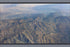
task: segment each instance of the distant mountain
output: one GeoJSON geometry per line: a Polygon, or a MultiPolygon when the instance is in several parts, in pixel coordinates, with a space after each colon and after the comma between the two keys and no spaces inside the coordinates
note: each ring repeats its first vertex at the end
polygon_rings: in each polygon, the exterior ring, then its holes
{"type": "Polygon", "coordinates": [[[53,12],[64,11],[65,9],[66,12],[69,11],[70,9],[70,5],[62,4],[53,4],[51,5],[50,3],[49,5],[45,5],[37,6],[32,9],[40,11],[43,13],[48,12],[53,12]],[[67,11],[66,11],[66,10],[67,10],[67,11]]]}
{"type": "Polygon", "coordinates": [[[5,18],[6,19],[6,18],[17,18],[17,17],[20,17],[20,16],[17,15],[21,15],[21,17],[27,16],[32,14],[44,14],[44,15],[47,15],[51,13],[56,13],[57,12],[58,14],[62,13],[63,16],[69,16],[70,15],[69,13],[70,13],[69,9],[70,10],[70,5],[67,5],[67,4],[49,4],[49,5],[40,5],[40,6],[36,6],[31,8],[33,8],[25,9],[24,7],[18,7],[16,8],[17,5],[16,4],[12,4],[12,5],[6,5],[4,6],[4,9],[8,8],[8,12],[7,11],[2,13],[2,16],[1,17],[3,19],[5,18]],[[32,10],[30,11],[30,10],[32,10]],[[31,11],[33,11],[31,12],[31,11]],[[11,8],[11,9],[10,9],[11,8]],[[20,8],[20,9],[19,8],[20,8]],[[35,11],[35,12],[34,11],[35,11]]]}

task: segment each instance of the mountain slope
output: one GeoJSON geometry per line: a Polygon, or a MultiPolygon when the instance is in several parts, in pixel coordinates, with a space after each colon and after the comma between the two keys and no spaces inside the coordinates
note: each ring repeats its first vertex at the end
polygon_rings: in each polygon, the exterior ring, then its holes
{"type": "Polygon", "coordinates": [[[0,23],[0,36],[1,40],[0,38],[0,43],[70,43],[70,34],[69,36],[70,32],[70,23],[69,25],[70,21],[70,17],[68,16],[58,16],[54,15],[57,13],[53,13],[53,15],[51,14],[48,15],[46,19],[45,20],[43,15],[41,16],[37,15],[39,16],[34,16],[29,18],[28,16],[27,19],[23,18],[13,19],[5,20],[1,20],[0,23]],[[47,20],[49,21],[46,21],[47,20]]]}

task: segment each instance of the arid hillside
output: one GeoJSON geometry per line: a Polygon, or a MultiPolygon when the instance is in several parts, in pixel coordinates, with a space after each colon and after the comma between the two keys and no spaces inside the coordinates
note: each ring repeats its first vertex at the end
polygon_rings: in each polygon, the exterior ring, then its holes
{"type": "Polygon", "coordinates": [[[21,17],[23,18],[12,19],[0,20],[0,43],[70,43],[70,17],[68,16],[61,16],[61,14],[58,15],[57,13],[52,13],[50,14],[45,17],[41,14],[42,15],[38,15],[34,16],[33,15],[29,17],[23,17],[25,18],[21,17]]]}

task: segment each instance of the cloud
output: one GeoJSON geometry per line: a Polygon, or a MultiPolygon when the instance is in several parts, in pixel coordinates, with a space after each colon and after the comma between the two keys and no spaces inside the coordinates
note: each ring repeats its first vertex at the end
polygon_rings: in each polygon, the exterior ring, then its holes
{"type": "Polygon", "coordinates": [[[32,9],[33,7],[41,5],[46,5],[44,4],[0,4],[0,12],[3,18],[4,17],[12,15],[21,14],[28,14],[35,13],[39,13],[37,11],[32,9]]]}
{"type": "Polygon", "coordinates": [[[0,10],[1,8],[0,12],[5,13],[10,13],[8,14],[12,13],[16,12],[14,13],[18,12],[19,15],[20,12],[27,13],[34,13],[38,11],[32,9],[33,7],[41,5],[47,5],[45,4],[0,4],[0,10]]]}
{"type": "MultiPolygon", "coordinates": [[[[36,6],[41,6],[41,5],[54,5],[54,4],[0,4],[0,13],[6,14],[5,15],[14,15],[14,14],[22,14],[23,13],[27,14],[27,13],[29,14],[29,13],[38,13],[38,10],[35,10],[31,8],[36,7],[36,6]]],[[[65,6],[65,9],[67,7],[70,8],[68,7],[70,4],[67,4],[68,6],[65,6]]],[[[56,3],[55,5],[57,5],[56,3]]],[[[59,4],[58,4],[59,5],[59,4]]],[[[61,5],[61,4],[60,5],[61,5]]],[[[65,4],[64,4],[65,5],[65,4]]],[[[56,7],[56,6],[55,7],[56,7]]]]}
{"type": "Polygon", "coordinates": [[[48,5],[46,4],[19,4],[16,6],[20,7],[31,8],[37,6],[44,5],[48,5]]]}

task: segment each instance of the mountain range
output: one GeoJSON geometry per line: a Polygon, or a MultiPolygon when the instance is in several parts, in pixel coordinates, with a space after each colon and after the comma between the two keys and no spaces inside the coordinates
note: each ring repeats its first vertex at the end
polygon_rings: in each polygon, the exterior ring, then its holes
{"type": "MultiPolygon", "coordinates": [[[[17,6],[18,5],[14,5],[10,6],[12,5],[4,6],[5,10],[7,8],[7,6],[9,11],[0,13],[1,14],[0,17],[1,17],[0,22],[0,36],[1,40],[0,38],[0,43],[70,43],[70,34],[69,36],[70,32],[70,5],[68,4],[69,5],[65,4],[51,4],[47,5],[43,5],[35,6],[34,8],[34,6],[29,9],[30,10],[24,10],[26,11],[22,10],[22,11],[17,9],[16,11],[17,6]],[[12,7],[16,7],[16,8],[11,11],[9,8],[14,8],[12,7]],[[14,11],[15,9],[15,13],[13,13],[14,11]]],[[[23,9],[25,8],[23,7],[22,7],[23,9]]]]}

